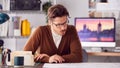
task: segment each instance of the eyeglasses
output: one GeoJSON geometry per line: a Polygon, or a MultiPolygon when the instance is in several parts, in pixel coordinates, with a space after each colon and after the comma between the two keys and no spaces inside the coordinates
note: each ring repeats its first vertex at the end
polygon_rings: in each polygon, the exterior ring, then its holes
{"type": "Polygon", "coordinates": [[[59,28],[63,26],[66,27],[68,25],[69,21],[68,19],[67,21],[61,24],[56,24],[52,22],[57,28],[59,28]]]}

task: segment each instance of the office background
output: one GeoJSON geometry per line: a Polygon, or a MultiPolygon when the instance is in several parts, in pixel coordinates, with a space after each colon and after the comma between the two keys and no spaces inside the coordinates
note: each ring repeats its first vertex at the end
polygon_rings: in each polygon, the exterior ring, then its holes
{"type": "MultiPolygon", "coordinates": [[[[77,17],[89,17],[89,10],[90,12],[89,5],[89,0],[74,0],[76,1],[70,0],[51,0],[53,4],[62,4],[67,8],[70,13],[70,23],[68,24],[74,25],[74,18],[77,17]]],[[[39,25],[44,25],[48,24],[46,22],[46,16],[44,12],[43,14],[42,10],[40,10],[41,12],[33,12],[35,11],[29,12],[6,12],[11,16],[9,17],[16,16],[20,16],[21,18],[21,20],[26,19],[28,19],[30,23],[32,29],[36,28],[39,25]]],[[[16,50],[22,50],[22,48],[23,48],[26,41],[27,41],[28,37],[22,38],[24,37],[13,37],[14,33],[13,35],[13,29],[12,31],[13,24],[11,23],[9,23],[9,28],[8,37],[1,37],[5,42],[4,46],[13,50],[13,51],[16,50]]],[[[100,5],[99,3],[98,8],[92,9],[95,10],[105,13],[103,12],[106,12],[118,14],[120,13],[120,9],[116,7],[119,7],[120,1],[118,0],[108,0],[106,8],[99,9],[103,6],[105,5],[100,5]],[[110,7],[110,9],[106,9],[108,8],[110,7]],[[112,6],[116,5],[115,6],[115,7],[112,6]]],[[[91,58],[87,61],[92,62],[106,62],[104,61],[108,62],[111,61],[115,62],[119,62],[120,61],[119,57],[95,57],[91,56],[88,58],[91,58]],[[106,60],[109,59],[111,60],[106,60]]],[[[118,46],[119,48],[120,44],[120,32],[119,34],[120,30],[120,26],[119,28],[120,22],[118,19],[116,22],[116,46],[118,46]]],[[[41,5],[46,2],[50,0],[40,0],[42,1],[41,5]]],[[[107,15],[110,16],[111,16],[111,14],[107,15]]],[[[3,0],[1,0],[0,3],[2,3],[1,1],[3,0]]]]}

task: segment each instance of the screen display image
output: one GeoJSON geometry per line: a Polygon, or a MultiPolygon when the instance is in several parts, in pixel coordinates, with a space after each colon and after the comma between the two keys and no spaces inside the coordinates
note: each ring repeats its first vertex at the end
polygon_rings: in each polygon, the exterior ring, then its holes
{"type": "Polygon", "coordinates": [[[108,46],[112,47],[115,46],[115,18],[111,18],[112,17],[108,18],[75,18],[75,26],[77,30],[79,38],[82,43],[83,46],[90,45],[90,46],[94,46],[94,45],[98,47],[110,47],[108,46]],[[108,43],[110,44],[105,44],[108,43]],[[102,45],[99,45],[100,44],[102,45]]]}

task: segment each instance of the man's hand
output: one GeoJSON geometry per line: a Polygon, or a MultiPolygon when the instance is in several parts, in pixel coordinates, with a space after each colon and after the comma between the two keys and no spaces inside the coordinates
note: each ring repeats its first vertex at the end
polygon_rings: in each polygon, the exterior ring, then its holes
{"type": "Polygon", "coordinates": [[[61,63],[65,61],[62,57],[56,54],[56,55],[51,56],[49,59],[49,63],[61,63]]]}
{"type": "Polygon", "coordinates": [[[45,57],[50,57],[46,54],[39,54],[35,56],[34,59],[35,62],[45,57]]]}

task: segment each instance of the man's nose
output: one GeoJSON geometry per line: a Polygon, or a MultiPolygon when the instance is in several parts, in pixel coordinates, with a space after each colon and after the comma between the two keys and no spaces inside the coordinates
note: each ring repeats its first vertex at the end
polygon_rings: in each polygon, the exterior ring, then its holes
{"type": "Polygon", "coordinates": [[[66,27],[63,25],[61,25],[61,29],[64,30],[66,27]]]}

